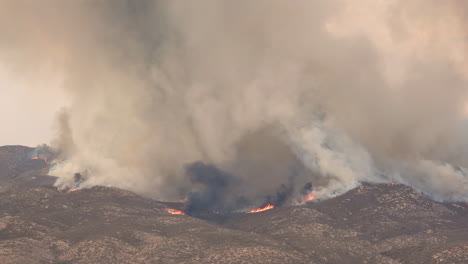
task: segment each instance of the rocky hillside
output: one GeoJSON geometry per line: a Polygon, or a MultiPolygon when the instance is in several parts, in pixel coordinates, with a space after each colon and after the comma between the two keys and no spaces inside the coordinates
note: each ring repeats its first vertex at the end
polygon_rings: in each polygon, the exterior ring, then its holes
{"type": "Polygon", "coordinates": [[[50,185],[55,181],[55,178],[47,176],[47,163],[42,159],[34,159],[35,149],[33,148],[21,146],[0,146],[0,194],[8,191],[17,190],[33,186],[50,185]]]}
{"type": "Polygon", "coordinates": [[[22,146],[2,146],[0,149],[0,180],[5,180],[17,177],[23,173],[29,171],[42,168],[45,166],[45,161],[38,159],[31,159],[34,157],[31,156],[35,149],[31,148],[22,146]]]}
{"type": "Polygon", "coordinates": [[[445,204],[432,201],[407,186],[395,184],[364,185],[336,198],[295,207],[284,207],[254,214],[239,213],[204,220],[184,215],[172,215],[167,212],[167,208],[176,208],[179,204],[154,201],[120,189],[100,187],[69,192],[60,192],[50,184],[54,179],[45,175],[47,164],[40,160],[30,160],[29,149],[22,147],[0,147],[0,258],[0,263],[468,263],[468,207],[464,204],[445,204]]]}

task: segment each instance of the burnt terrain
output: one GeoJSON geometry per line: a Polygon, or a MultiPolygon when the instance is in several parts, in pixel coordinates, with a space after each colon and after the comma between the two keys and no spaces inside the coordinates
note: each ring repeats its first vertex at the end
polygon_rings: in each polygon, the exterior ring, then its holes
{"type": "Polygon", "coordinates": [[[139,196],[129,191],[105,187],[96,187],[70,192],[59,191],[53,186],[54,178],[47,175],[47,163],[40,159],[31,159],[31,148],[16,146],[0,147],[0,263],[468,263],[468,205],[461,203],[440,203],[431,200],[407,186],[398,184],[365,184],[338,197],[301,206],[286,206],[254,214],[234,213],[225,216],[211,215],[202,219],[185,215],[172,215],[167,212],[168,208],[181,209],[181,204],[160,202],[139,196]]]}

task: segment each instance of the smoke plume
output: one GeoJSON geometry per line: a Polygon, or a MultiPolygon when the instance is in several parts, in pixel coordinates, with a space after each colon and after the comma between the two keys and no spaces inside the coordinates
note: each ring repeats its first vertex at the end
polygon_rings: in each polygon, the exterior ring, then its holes
{"type": "Polygon", "coordinates": [[[241,184],[240,180],[226,172],[223,171],[213,166],[199,162],[195,162],[187,167],[187,172],[190,177],[191,183],[200,185],[198,191],[193,191],[189,194],[184,212],[190,215],[196,215],[200,213],[207,212],[228,213],[243,206],[246,206],[245,202],[240,195],[241,191],[237,190],[241,184]]]}
{"type": "MultiPolygon", "coordinates": [[[[321,1],[249,0],[152,1],[106,0],[64,1],[0,0],[0,59],[17,77],[48,81],[43,76],[57,76],[70,102],[59,118],[57,137],[51,145],[60,152],[60,159],[50,173],[59,177],[56,185],[72,185],[74,173],[87,172],[87,178],[83,185],[110,185],[128,189],[159,199],[184,199],[203,177],[199,173],[228,172],[242,181],[242,193],[248,197],[263,197],[276,192],[282,183],[299,191],[307,182],[313,182],[315,196],[326,198],[350,189],[362,182],[399,182],[408,184],[438,200],[468,201],[466,111],[468,74],[467,31],[468,4],[461,1],[416,0],[412,1],[336,0],[321,1]],[[188,170],[193,179],[187,178],[186,165],[201,162],[188,170]],[[215,172],[211,165],[224,172],[215,172]]],[[[211,192],[212,180],[202,182],[211,192]]]]}

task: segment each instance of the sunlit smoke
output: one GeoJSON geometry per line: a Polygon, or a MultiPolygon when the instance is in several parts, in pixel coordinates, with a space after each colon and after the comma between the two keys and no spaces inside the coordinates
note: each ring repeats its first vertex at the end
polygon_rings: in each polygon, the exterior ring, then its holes
{"type": "Polygon", "coordinates": [[[447,0],[442,7],[437,0],[394,1],[352,0],[308,1],[263,0],[251,1],[142,1],[120,0],[88,1],[0,1],[0,58],[11,72],[47,83],[47,78],[36,78],[39,67],[45,75],[62,80],[61,85],[70,102],[57,116],[57,135],[51,144],[58,155],[50,174],[59,177],[56,185],[72,189],[76,172],[87,176],[79,187],[102,185],[124,188],[159,199],[182,200],[191,195],[213,210],[218,210],[221,204],[204,199],[225,197],[210,184],[190,177],[189,164],[204,164],[224,176],[231,175],[239,182],[220,189],[235,197],[222,201],[222,205],[236,203],[238,197],[257,198],[277,193],[279,186],[286,186],[285,201],[302,204],[304,183],[313,182],[313,198],[333,197],[364,182],[398,182],[407,184],[440,201],[468,201],[467,123],[466,116],[468,69],[466,22],[468,5],[461,1],[447,0]]]}

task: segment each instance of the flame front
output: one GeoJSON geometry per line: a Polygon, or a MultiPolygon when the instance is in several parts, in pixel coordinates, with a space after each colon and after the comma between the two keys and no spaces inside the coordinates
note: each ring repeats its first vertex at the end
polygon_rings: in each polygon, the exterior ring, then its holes
{"type": "Polygon", "coordinates": [[[178,215],[184,215],[186,214],[182,211],[173,209],[166,209],[166,210],[169,214],[178,215]]]}
{"type": "Polygon", "coordinates": [[[30,159],[35,160],[43,160],[46,164],[47,162],[47,158],[46,157],[42,157],[36,156],[30,159]]]}
{"type": "Polygon", "coordinates": [[[260,208],[254,209],[250,211],[244,213],[256,213],[268,210],[275,208],[275,206],[271,204],[267,204],[266,206],[260,208]]]}
{"type": "Polygon", "coordinates": [[[310,193],[301,200],[299,200],[299,204],[303,204],[315,199],[315,196],[311,193],[310,193]]]}

